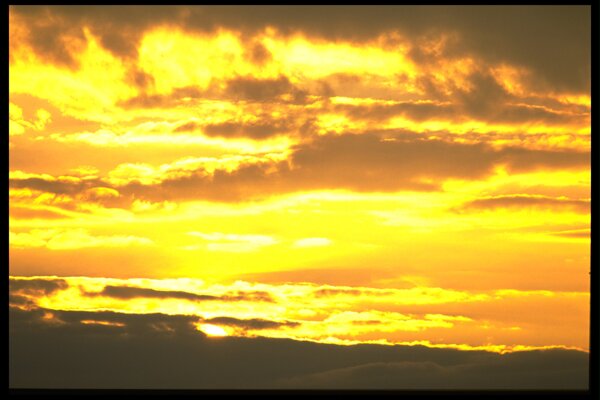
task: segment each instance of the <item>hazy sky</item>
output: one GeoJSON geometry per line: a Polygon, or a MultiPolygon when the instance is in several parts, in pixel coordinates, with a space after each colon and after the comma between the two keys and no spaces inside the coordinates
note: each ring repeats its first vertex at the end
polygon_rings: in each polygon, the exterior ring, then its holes
{"type": "MultiPolygon", "coordinates": [[[[589,350],[590,189],[590,88],[591,74],[590,7],[586,6],[277,6],[152,7],[148,6],[10,6],[9,11],[9,113],[11,330],[24,338],[12,351],[13,386],[44,385],[40,377],[23,378],[18,371],[34,356],[30,346],[41,341],[28,335],[94,338],[114,350],[116,337],[130,337],[136,319],[154,315],[142,330],[172,332],[171,343],[189,340],[188,329],[209,348],[217,336],[249,337],[243,346],[277,346],[276,338],[316,342],[319,353],[336,353],[336,345],[380,344],[420,344],[458,353],[559,348],[589,350]]],[[[371,365],[380,362],[406,362],[400,352],[396,360],[383,360],[371,355],[320,370],[298,370],[267,384],[267,360],[256,386],[351,386],[356,372],[369,388],[390,385],[370,378],[383,370],[392,377],[412,369],[461,376],[453,382],[488,382],[470,375],[478,366],[443,372],[445,359],[424,358],[427,366],[371,365]]],[[[554,372],[540,372],[532,381],[550,386],[554,372]]],[[[87,381],[81,376],[77,382],[111,386],[116,380],[87,381]]]]}

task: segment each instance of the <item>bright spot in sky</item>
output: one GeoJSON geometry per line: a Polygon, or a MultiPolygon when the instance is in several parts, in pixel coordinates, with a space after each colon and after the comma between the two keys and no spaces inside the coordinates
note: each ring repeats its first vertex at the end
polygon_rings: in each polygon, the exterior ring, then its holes
{"type": "Polygon", "coordinates": [[[228,334],[223,328],[215,325],[209,324],[202,324],[198,327],[202,332],[209,336],[216,336],[218,337],[227,336],[228,334]]]}
{"type": "Polygon", "coordinates": [[[322,246],[326,246],[331,244],[331,240],[326,238],[320,238],[317,237],[313,238],[307,238],[298,240],[294,243],[296,247],[307,247],[322,246]]]}

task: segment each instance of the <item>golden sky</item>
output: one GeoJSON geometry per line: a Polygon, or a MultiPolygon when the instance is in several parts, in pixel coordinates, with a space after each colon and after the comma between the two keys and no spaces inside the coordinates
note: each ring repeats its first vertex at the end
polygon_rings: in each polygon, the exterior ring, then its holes
{"type": "MultiPolygon", "coordinates": [[[[590,31],[588,7],[268,7],[14,7],[9,8],[9,125],[10,273],[14,307],[47,309],[46,319],[53,320],[53,311],[104,311],[196,316],[198,329],[210,335],[267,336],[331,343],[420,343],[432,346],[504,351],[555,346],[588,350],[589,342],[590,196],[590,31]]],[[[112,324],[99,318],[82,323],[112,324]]]]}

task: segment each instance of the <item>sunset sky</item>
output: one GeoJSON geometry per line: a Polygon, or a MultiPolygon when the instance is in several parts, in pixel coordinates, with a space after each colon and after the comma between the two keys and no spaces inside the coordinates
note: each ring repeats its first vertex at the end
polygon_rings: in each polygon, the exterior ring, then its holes
{"type": "Polygon", "coordinates": [[[184,321],[197,333],[212,337],[282,338],[333,345],[392,344],[499,353],[552,348],[589,351],[591,61],[590,6],[516,6],[240,7],[10,6],[9,11],[9,145],[10,311],[46,326],[103,326],[116,335],[128,327],[128,319],[160,315],[166,320],[147,329],[175,331],[169,321],[184,321]]]}

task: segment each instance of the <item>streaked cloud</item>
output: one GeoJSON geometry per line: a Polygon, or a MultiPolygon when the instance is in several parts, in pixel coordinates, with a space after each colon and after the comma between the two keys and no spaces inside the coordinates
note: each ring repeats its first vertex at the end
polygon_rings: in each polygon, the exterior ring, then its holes
{"type": "MultiPolygon", "coordinates": [[[[209,251],[245,252],[255,250],[265,246],[275,245],[279,241],[271,236],[261,235],[235,234],[227,234],[218,232],[210,233],[197,232],[193,231],[187,233],[189,235],[200,238],[207,242],[206,247],[209,251]]],[[[187,250],[192,250],[196,248],[192,245],[191,247],[186,247],[187,250]]]]}
{"type": "MultiPolygon", "coordinates": [[[[64,310],[82,312],[87,320],[124,322],[107,316],[127,314],[154,315],[162,314],[177,315],[197,323],[228,327],[228,335],[290,338],[328,343],[360,343],[374,340],[384,344],[405,343],[439,335],[464,338],[466,347],[489,346],[489,351],[510,351],[514,339],[527,340],[527,346],[549,346],[567,342],[582,349],[586,349],[585,338],[563,337],[557,344],[555,335],[545,331],[550,321],[532,317],[533,313],[546,303],[557,309],[561,307],[577,307],[579,318],[584,316],[588,294],[584,292],[527,291],[510,289],[474,292],[415,286],[409,289],[383,289],[294,283],[280,284],[264,284],[239,281],[226,285],[208,284],[198,281],[190,281],[185,284],[189,290],[179,290],[184,282],[153,280],[142,281],[95,278],[70,278],[56,279],[41,277],[31,279],[11,277],[10,284],[13,306],[30,309],[37,307],[58,315],[64,310]],[[496,339],[490,343],[490,329],[494,329],[496,339]]],[[[430,340],[431,345],[444,345],[448,341],[430,340]]],[[[561,318],[559,313],[551,324],[560,324],[561,318]]]]}
{"type": "Polygon", "coordinates": [[[590,200],[574,200],[566,198],[553,198],[545,196],[521,195],[506,195],[504,196],[493,197],[478,199],[470,202],[464,205],[464,209],[483,209],[506,208],[536,208],[565,209],[572,210],[576,212],[587,213],[590,211],[590,200]]]}
{"type": "Polygon", "coordinates": [[[294,246],[299,247],[312,247],[327,246],[331,244],[332,242],[330,239],[326,238],[314,237],[310,237],[312,238],[306,238],[300,239],[294,242],[294,246]]]}
{"type": "Polygon", "coordinates": [[[111,235],[112,236],[101,236],[92,235],[87,231],[83,229],[72,229],[70,230],[33,230],[29,232],[9,232],[9,238],[11,246],[18,248],[37,247],[45,247],[51,250],[64,250],[93,247],[124,247],[134,245],[138,245],[145,246],[153,244],[152,240],[143,237],[111,235]]]}

